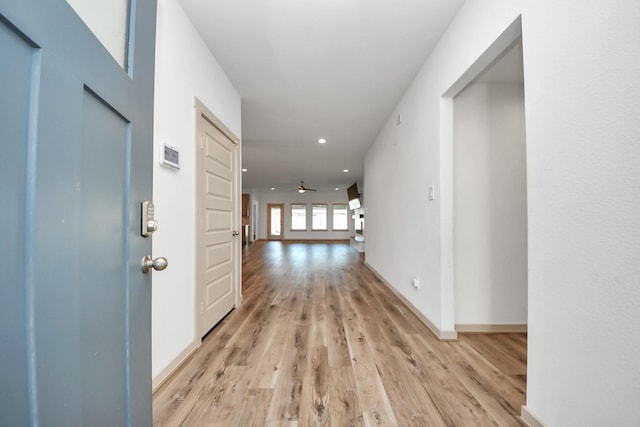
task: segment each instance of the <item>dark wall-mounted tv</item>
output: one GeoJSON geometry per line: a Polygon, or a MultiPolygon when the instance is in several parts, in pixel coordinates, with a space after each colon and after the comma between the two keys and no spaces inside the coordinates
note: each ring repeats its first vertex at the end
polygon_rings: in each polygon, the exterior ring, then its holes
{"type": "Polygon", "coordinates": [[[354,184],[347,188],[347,191],[350,209],[352,210],[357,209],[361,207],[361,205],[359,197],[360,197],[357,186],[357,183],[354,183],[354,184]]]}
{"type": "Polygon", "coordinates": [[[354,184],[347,188],[348,199],[349,201],[360,198],[359,197],[358,189],[357,187],[357,183],[354,183],[354,184]]]}

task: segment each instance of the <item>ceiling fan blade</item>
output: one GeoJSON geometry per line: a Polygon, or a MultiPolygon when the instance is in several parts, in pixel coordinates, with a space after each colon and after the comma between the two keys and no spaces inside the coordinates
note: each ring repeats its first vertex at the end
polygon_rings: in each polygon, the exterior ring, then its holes
{"type": "Polygon", "coordinates": [[[301,193],[303,193],[307,191],[318,191],[315,189],[308,188],[304,186],[304,181],[300,181],[300,185],[297,187],[297,191],[301,193]]]}

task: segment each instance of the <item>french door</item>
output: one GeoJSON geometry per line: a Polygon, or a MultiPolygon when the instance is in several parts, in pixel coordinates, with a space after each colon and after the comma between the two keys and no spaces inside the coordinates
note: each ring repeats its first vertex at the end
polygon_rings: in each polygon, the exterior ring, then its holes
{"type": "Polygon", "coordinates": [[[284,204],[267,204],[267,220],[268,224],[267,228],[268,236],[268,240],[283,240],[284,236],[284,204]]]}

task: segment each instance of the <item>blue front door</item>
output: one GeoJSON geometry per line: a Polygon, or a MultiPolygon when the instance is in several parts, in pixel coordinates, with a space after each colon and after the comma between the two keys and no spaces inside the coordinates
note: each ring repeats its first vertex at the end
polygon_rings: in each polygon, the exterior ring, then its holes
{"type": "Polygon", "coordinates": [[[140,203],[151,198],[152,180],[153,73],[156,5],[154,0],[129,0],[125,67],[112,57],[65,0],[0,0],[0,426],[146,426],[152,423],[150,350],[151,293],[150,275],[143,274],[140,265],[142,257],[151,252],[151,241],[140,234],[140,203]]]}

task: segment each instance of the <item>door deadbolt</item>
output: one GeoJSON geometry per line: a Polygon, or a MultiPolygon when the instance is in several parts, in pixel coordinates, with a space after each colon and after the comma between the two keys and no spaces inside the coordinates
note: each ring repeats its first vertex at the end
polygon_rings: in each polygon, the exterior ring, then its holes
{"type": "Polygon", "coordinates": [[[150,201],[142,201],[141,218],[141,235],[145,237],[151,236],[153,232],[157,231],[158,227],[158,221],[154,217],[154,210],[155,212],[154,204],[150,201]]]}

